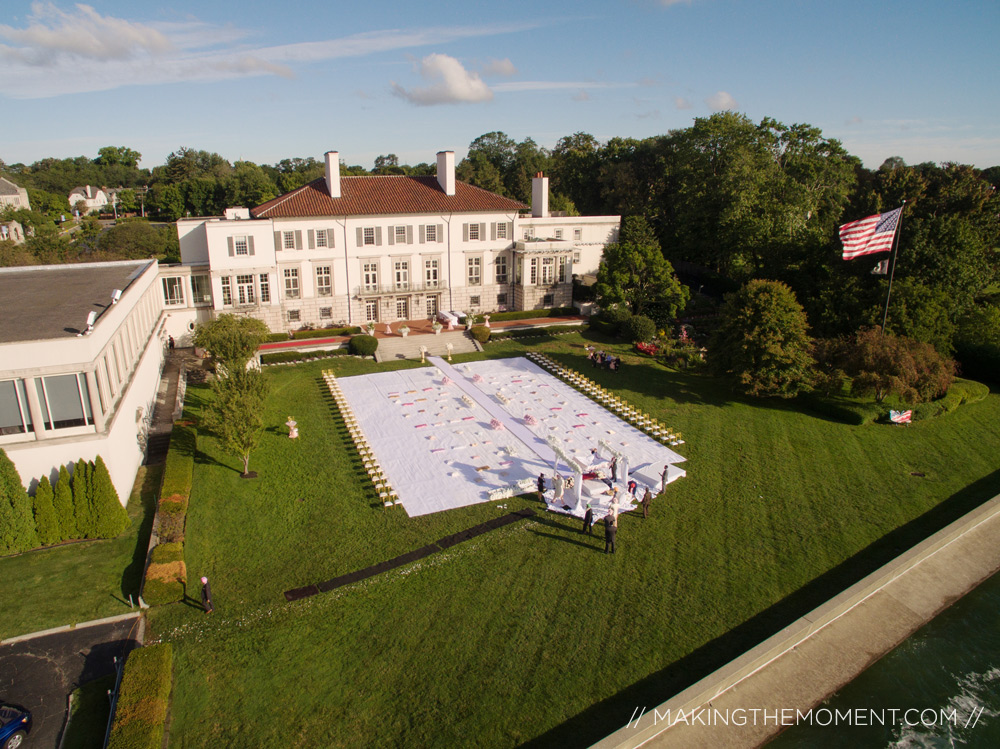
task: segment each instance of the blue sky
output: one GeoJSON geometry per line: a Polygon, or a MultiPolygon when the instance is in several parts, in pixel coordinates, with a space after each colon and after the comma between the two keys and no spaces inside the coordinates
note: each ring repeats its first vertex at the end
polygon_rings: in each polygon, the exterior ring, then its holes
{"type": "Polygon", "coordinates": [[[721,109],[817,126],[874,169],[888,156],[902,156],[907,163],[954,161],[985,167],[1000,164],[1000,43],[1000,4],[996,0],[888,2],[781,0],[582,0],[571,2],[319,2],[201,1],[56,3],[6,0],[0,26],[0,105],[4,111],[0,160],[29,163],[44,157],[94,156],[102,145],[125,145],[143,153],[142,167],[154,167],[182,146],[218,152],[228,159],[266,163],[338,150],[345,162],[370,167],[378,154],[397,153],[402,163],[432,162],[438,150],[454,150],[461,159],[473,138],[496,129],[551,149],[559,138],[583,130],[603,141],[615,136],[640,138],[665,133],[721,109]]]}

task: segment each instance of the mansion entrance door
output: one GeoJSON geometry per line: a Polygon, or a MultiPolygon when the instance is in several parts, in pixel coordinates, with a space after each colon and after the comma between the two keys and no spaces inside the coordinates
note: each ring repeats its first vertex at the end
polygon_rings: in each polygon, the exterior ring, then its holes
{"type": "Polygon", "coordinates": [[[396,320],[405,320],[409,319],[409,301],[408,297],[396,297],[396,320]]]}

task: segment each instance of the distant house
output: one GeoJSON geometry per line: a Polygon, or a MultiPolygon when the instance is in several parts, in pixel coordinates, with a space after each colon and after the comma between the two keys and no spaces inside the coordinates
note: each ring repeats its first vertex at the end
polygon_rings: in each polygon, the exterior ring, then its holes
{"type": "Polygon", "coordinates": [[[7,240],[13,241],[16,244],[22,244],[25,240],[25,233],[21,224],[16,221],[8,221],[6,222],[0,222],[0,241],[7,240]]]}
{"type": "Polygon", "coordinates": [[[0,177],[0,209],[10,205],[16,209],[25,209],[30,210],[30,205],[27,190],[4,178],[0,177]]]}
{"type": "Polygon", "coordinates": [[[99,212],[103,208],[109,204],[109,198],[108,193],[103,189],[88,185],[80,187],[76,187],[69,193],[68,200],[71,208],[75,210],[78,203],[83,202],[87,209],[81,213],[99,212]]]}

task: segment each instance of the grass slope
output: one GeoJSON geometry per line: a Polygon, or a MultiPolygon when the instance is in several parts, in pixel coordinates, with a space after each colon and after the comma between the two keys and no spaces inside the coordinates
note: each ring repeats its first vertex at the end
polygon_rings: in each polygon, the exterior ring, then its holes
{"type": "MultiPolygon", "coordinates": [[[[182,605],[153,612],[154,634],[176,645],[172,746],[286,743],[296,746],[447,746],[578,745],[589,743],[625,723],[636,705],[653,705],[734,657],[912,544],[1000,490],[994,455],[1000,440],[1000,397],[994,395],[947,416],[907,427],[843,425],[798,411],[794,402],[750,402],[734,396],[717,380],[665,370],[592,333],[489,344],[483,357],[520,355],[531,345],[576,368],[684,433],[688,475],[655,501],[650,519],[623,515],[617,556],[604,556],[602,540],[579,535],[578,522],[549,514],[496,531],[405,568],[295,604],[285,604],[281,591],[379,562],[530,502],[515,499],[409,520],[400,509],[378,506],[321,386],[320,369],[331,366],[341,375],[375,368],[354,359],[267,372],[273,387],[266,419],[275,425],[294,415],[303,438],[292,442],[276,427],[250,462],[260,479],[240,481],[238,460],[221,452],[214,438],[200,435],[187,537],[188,577],[211,576],[217,612],[209,617],[182,605]],[[583,357],[583,338],[622,354],[627,365],[619,374],[591,369],[583,357]]],[[[194,407],[207,391],[191,388],[194,407]]]]}

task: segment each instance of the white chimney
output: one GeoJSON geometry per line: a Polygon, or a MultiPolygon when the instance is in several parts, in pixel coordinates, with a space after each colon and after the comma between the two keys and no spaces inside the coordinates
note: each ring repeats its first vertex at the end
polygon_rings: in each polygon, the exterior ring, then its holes
{"type": "Polygon", "coordinates": [[[328,151],[325,155],[325,177],[329,195],[333,198],[341,198],[341,193],[339,159],[339,152],[335,151],[328,151]]]}
{"type": "Polygon", "coordinates": [[[540,217],[547,218],[549,215],[549,197],[548,178],[543,176],[543,172],[538,172],[532,181],[532,217],[540,217]]]}
{"type": "Polygon", "coordinates": [[[455,155],[453,151],[441,151],[437,153],[437,179],[439,184],[446,195],[455,196],[455,155]]]}

